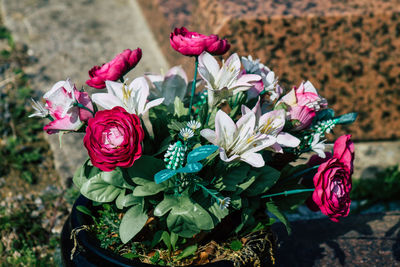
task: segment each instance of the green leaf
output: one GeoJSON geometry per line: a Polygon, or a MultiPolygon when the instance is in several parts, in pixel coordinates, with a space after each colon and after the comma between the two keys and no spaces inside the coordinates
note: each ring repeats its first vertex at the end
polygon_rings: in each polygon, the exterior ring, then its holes
{"type": "Polygon", "coordinates": [[[285,215],[285,214],[281,212],[276,204],[272,201],[266,203],[267,210],[274,215],[285,225],[286,229],[289,234],[291,233],[291,227],[288,220],[285,215]]]}
{"type": "Polygon", "coordinates": [[[151,244],[151,248],[154,248],[162,239],[162,235],[164,231],[159,230],[159,231],[156,232],[153,237],[151,244]]]}
{"type": "Polygon", "coordinates": [[[178,118],[179,117],[183,116],[188,115],[188,108],[185,108],[183,102],[178,98],[180,97],[175,97],[174,104],[174,116],[175,114],[178,118]]]}
{"type": "Polygon", "coordinates": [[[80,191],[84,196],[93,201],[100,202],[110,202],[114,200],[120,193],[122,191],[121,189],[110,184],[106,182],[102,179],[101,175],[98,175],[86,181],[82,186],[80,191]]]}
{"type": "Polygon", "coordinates": [[[123,202],[125,198],[125,190],[124,188],[118,196],[115,202],[118,209],[123,209],[124,207],[123,202]]]}
{"type": "Polygon", "coordinates": [[[166,231],[165,230],[162,234],[161,238],[168,249],[169,253],[171,250],[171,241],[169,233],[166,231]]]}
{"type": "Polygon", "coordinates": [[[195,253],[197,250],[197,244],[193,245],[192,245],[185,248],[175,259],[176,260],[180,260],[195,254],[195,253]]]}
{"type": "Polygon", "coordinates": [[[176,233],[172,232],[171,231],[170,237],[171,245],[173,249],[174,252],[176,248],[176,244],[178,240],[178,235],[176,233]]]}
{"type": "Polygon", "coordinates": [[[174,102],[174,97],[180,99],[178,98],[183,99],[186,93],[186,87],[187,85],[185,80],[179,75],[172,75],[165,77],[165,78],[162,84],[162,94],[165,99],[164,102],[165,105],[168,105],[174,102]]]}
{"type": "Polygon", "coordinates": [[[193,150],[188,154],[187,159],[187,163],[193,163],[197,162],[206,158],[216,151],[218,148],[218,146],[212,145],[203,145],[205,146],[201,146],[193,150]]]}
{"type": "Polygon", "coordinates": [[[178,120],[173,120],[166,126],[170,129],[176,132],[179,132],[181,129],[186,127],[186,123],[177,121],[178,120]]]}
{"type": "Polygon", "coordinates": [[[155,174],[161,170],[165,168],[165,166],[163,160],[158,159],[151,156],[143,155],[142,155],[140,159],[136,160],[132,167],[125,169],[127,170],[127,174],[130,179],[137,178],[135,177],[142,178],[152,180],[155,174]]]}
{"type": "Polygon", "coordinates": [[[113,185],[117,187],[121,187],[130,189],[134,189],[135,188],[134,185],[129,184],[125,179],[124,180],[123,174],[120,168],[116,168],[116,169],[110,172],[102,172],[99,174],[103,180],[109,184],[113,185]]]}
{"type": "Polygon", "coordinates": [[[135,196],[131,193],[127,195],[125,195],[125,189],[124,189],[117,198],[116,201],[117,208],[122,209],[126,207],[130,207],[130,206],[138,204],[142,204],[143,205],[144,198],[135,196]]]}
{"type": "Polygon", "coordinates": [[[164,199],[155,207],[154,211],[154,215],[158,217],[159,217],[163,216],[175,206],[179,204],[179,202],[177,198],[173,195],[165,194],[164,197],[164,199]]]}
{"type": "Polygon", "coordinates": [[[138,178],[133,178],[133,182],[134,182],[139,185],[135,187],[132,194],[137,197],[154,195],[162,191],[167,188],[167,184],[165,183],[158,184],[153,181],[136,177],[138,178]]]}
{"type": "Polygon", "coordinates": [[[163,140],[159,146],[161,148],[152,156],[156,156],[166,151],[168,148],[173,139],[171,138],[173,137],[169,136],[163,140]]]}
{"type": "Polygon", "coordinates": [[[194,173],[198,172],[202,169],[203,165],[202,164],[197,162],[192,162],[194,163],[189,163],[184,166],[183,168],[178,168],[180,169],[174,170],[178,173],[194,173]]]}
{"type": "Polygon", "coordinates": [[[238,189],[239,189],[237,193],[240,193],[244,191],[250,187],[256,180],[256,176],[251,176],[251,177],[247,179],[248,180],[243,183],[238,185],[238,189]]]}
{"type": "Polygon", "coordinates": [[[358,114],[356,113],[349,113],[345,114],[335,118],[336,125],[337,124],[348,124],[353,123],[356,119],[358,114]]]}
{"type": "Polygon", "coordinates": [[[330,109],[323,109],[316,113],[316,115],[313,120],[313,124],[318,123],[316,122],[326,120],[333,119],[335,115],[334,110],[330,109]]]}
{"type": "Polygon", "coordinates": [[[260,169],[257,169],[258,175],[255,182],[251,184],[249,188],[245,191],[245,195],[248,196],[256,196],[261,194],[265,192],[271,188],[278,180],[280,176],[280,172],[277,170],[269,166],[266,165],[260,169]]]}
{"type": "Polygon", "coordinates": [[[230,248],[234,251],[239,251],[243,246],[242,242],[238,240],[233,240],[230,244],[230,248]]]}
{"type": "Polygon", "coordinates": [[[148,217],[146,213],[142,211],[144,210],[143,209],[142,205],[138,205],[131,207],[125,214],[121,221],[120,227],[119,230],[119,234],[122,242],[125,244],[133,238],[144,226],[147,221],[148,217]]]}
{"type": "Polygon", "coordinates": [[[87,159],[83,165],[78,168],[75,172],[73,179],[74,184],[80,189],[82,186],[87,180],[101,172],[101,170],[95,167],[91,164],[90,159],[87,159]]]}
{"type": "Polygon", "coordinates": [[[221,180],[216,183],[222,183],[220,184],[220,188],[221,190],[232,191],[236,191],[237,187],[238,183],[239,184],[248,178],[248,175],[247,175],[251,168],[248,164],[242,164],[237,167],[231,168],[226,175],[223,176],[221,180]]]}
{"type": "Polygon", "coordinates": [[[76,209],[81,212],[92,217],[93,219],[93,215],[91,211],[86,207],[82,205],[78,205],[77,207],[76,205],[76,209]]]}
{"type": "Polygon", "coordinates": [[[170,231],[175,233],[180,236],[189,238],[198,233],[202,230],[209,230],[213,228],[214,224],[211,215],[202,207],[197,203],[193,203],[186,192],[180,196],[177,196],[165,194],[164,200],[159,203],[156,207],[154,211],[154,215],[159,217],[163,216],[170,211],[167,218],[167,225],[170,231]]]}
{"type": "Polygon", "coordinates": [[[165,181],[166,181],[172,177],[178,172],[174,171],[176,170],[164,169],[155,174],[154,179],[157,185],[158,184],[159,184],[165,181]]]}

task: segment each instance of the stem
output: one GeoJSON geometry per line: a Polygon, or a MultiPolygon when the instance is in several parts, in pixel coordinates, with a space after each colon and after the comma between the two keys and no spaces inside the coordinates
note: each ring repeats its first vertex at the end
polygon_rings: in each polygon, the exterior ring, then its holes
{"type": "Polygon", "coordinates": [[[298,177],[315,169],[319,168],[320,165],[316,165],[316,166],[311,167],[297,173],[293,175],[289,178],[288,179],[288,180],[294,178],[298,177]]]}
{"type": "Polygon", "coordinates": [[[122,75],[120,78],[120,80],[123,84],[124,83],[124,79],[122,75]]]}
{"type": "Polygon", "coordinates": [[[83,105],[79,103],[74,103],[74,106],[76,106],[80,108],[84,109],[88,111],[94,116],[95,114],[93,111],[83,105]]]}
{"type": "Polygon", "coordinates": [[[273,197],[275,196],[286,195],[284,196],[295,194],[306,192],[312,192],[316,189],[297,189],[295,190],[291,190],[278,193],[271,194],[267,195],[261,196],[261,198],[273,197]]]}
{"type": "Polygon", "coordinates": [[[195,59],[195,69],[194,76],[192,84],[191,94],[190,98],[189,113],[190,118],[192,118],[192,110],[193,100],[195,92],[196,86],[197,73],[198,65],[198,56],[196,56],[195,59]]]}

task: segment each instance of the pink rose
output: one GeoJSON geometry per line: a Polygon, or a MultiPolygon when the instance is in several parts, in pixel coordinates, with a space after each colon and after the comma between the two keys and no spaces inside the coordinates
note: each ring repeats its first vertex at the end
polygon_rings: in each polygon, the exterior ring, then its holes
{"type": "Polygon", "coordinates": [[[105,88],[105,80],[115,81],[119,79],[137,65],[140,60],[142,56],[142,49],[138,48],[134,50],[126,49],[121,53],[117,55],[114,59],[109,62],[104,64],[100,67],[101,66],[94,66],[89,72],[90,79],[86,81],[86,84],[92,87],[99,89],[105,88]]]}
{"type": "Polygon", "coordinates": [[[313,178],[315,189],[313,193],[312,198],[308,199],[307,204],[311,210],[318,210],[318,208],[333,221],[338,222],[338,218],[347,216],[349,214],[351,201],[349,195],[352,188],[352,183],[351,176],[353,172],[354,146],[350,139],[351,135],[344,135],[337,139],[334,145],[334,152],[333,157],[325,159],[327,160],[319,166],[318,171],[313,178]]]}
{"type": "Polygon", "coordinates": [[[82,126],[83,122],[93,117],[92,113],[89,110],[93,111],[93,105],[90,98],[87,93],[78,91],[68,78],[66,81],[60,81],[55,84],[50,91],[47,92],[43,97],[46,101],[46,106],[45,106],[53,120],[44,127],[44,130],[49,134],[57,133],[61,130],[66,131],[77,131],[82,126]],[[80,108],[74,104],[79,103],[86,108],[80,108]]]}
{"type": "Polygon", "coordinates": [[[179,28],[181,29],[175,28],[174,30],[170,35],[170,43],[174,50],[184,55],[189,56],[199,56],[202,52],[206,51],[214,55],[221,55],[230,49],[230,44],[225,39],[221,41],[217,35],[209,35],[209,36],[197,33],[198,32],[190,32],[184,27],[179,28]]]}
{"type": "Polygon", "coordinates": [[[141,143],[144,138],[144,132],[141,126],[140,120],[138,116],[134,114],[129,114],[124,108],[117,106],[110,110],[105,110],[97,112],[94,118],[89,120],[84,139],[84,144],[87,150],[93,165],[104,171],[112,171],[118,166],[127,168],[133,165],[134,161],[141,157],[142,153],[142,147],[141,143]]]}

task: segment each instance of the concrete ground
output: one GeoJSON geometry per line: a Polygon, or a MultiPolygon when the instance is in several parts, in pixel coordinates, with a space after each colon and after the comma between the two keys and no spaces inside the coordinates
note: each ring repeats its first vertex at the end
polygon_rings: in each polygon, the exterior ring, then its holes
{"type": "MultiPolygon", "coordinates": [[[[157,44],[141,12],[140,8],[135,0],[76,0],[72,1],[58,0],[1,0],[2,15],[5,24],[11,31],[15,41],[25,43],[29,48],[28,54],[36,59],[36,63],[24,69],[31,79],[31,86],[39,92],[41,96],[53,86],[57,81],[64,80],[69,77],[75,83],[78,88],[87,87],[84,82],[89,78],[88,71],[95,65],[100,65],[110,60],[117,54],[127,48],[134,49],[140,47],[143,51],[143,56],[141,61],[128,77],[132,78],[141,75],[145,72],[151,71],[159,73],[161,69],[168,70],[168,65],[157,44]]],[[[63,179],[71,177],[76,169],[87,157],[87,153],[83,146],[81,134],[68,134],[63,136],[63,148],[59,146],[58,135],[47,136],[54,152],[56,168],[63,179]]]]}

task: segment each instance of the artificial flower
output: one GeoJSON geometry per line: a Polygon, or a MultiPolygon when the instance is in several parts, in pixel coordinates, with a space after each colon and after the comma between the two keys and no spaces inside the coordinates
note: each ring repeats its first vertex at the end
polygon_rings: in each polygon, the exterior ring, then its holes
{"type": "Polygon", "coordinates": [[[349,214],[351,201],[350,196],[350,192],[352,188],[352,183],[351,176],[353,172],[354,146],[350,139],[350,135],[340,136],[335,142],[333,157],[325,159],[327,160],[319,166],[318,171],[313,178],[315,189],[312,196],[312,200],[307,201],[308,206],[314,211],[319,209],[333,221],[338,222],[340,217],[344,217],[349,214]]]}
{"type": "Polygon", "coordinates": [[[219,110],[216,115],[215,120],[215,131],[208,129],[203,129],[200,133],[203,137],[213,144],[219,146],[220,156],[221,159],[226,162],[230,162],[234,160],[240,160],[245,162],[254,167],[262,167],[265,163],[261,154],[256,153],[272,145],[276,142],[276,138],[274,136],[258,133],[255,132],[256,122],[256,115],[251,111],[241,117],[235,124],[231,118],[226,113],[221,110],[219,110]]]}
{"type": "Polygon", "coordinates": [[[230,44],[225,39],[221,41],[217,35],[211,35],[207,36],[196,32],[192,32],[188,31],[184,26],[180,28],[175,28],[173,32],[171,32],[170,37],[170,43],[174,50],[184,55],[189,56],[199,56],[202,52],[206,51],[214,55],[221,55],[230,49],[230,44]]]}
{"type": "Polygon", "coordinates": [[[250,54],[248,57],[242,57],[241,60],[244,67],[245,73],[250,74],[255,74],[260,75],[262,79],[260,81],[254,82],[254,86],[248,90],[248,99],[257,98],[263,90],[268,91],[271,95],[270,99],[273,100],[277,99],[282,93],[282,88],[277,84],[278,80],[275,75],[275,73],[268,68],[268,67],[261,63],[259,59],[254,60],[250,54]]]}
{"type": "Polygon", "coordinates": [[[46,108],[53,120],[44,127],[44,130],[49,134],[57,133],[60,131],[76,131],[82,126],[83,122],[92,117],[93,107],[92,103],[87,93],[78,91],[68,78],[66,81],[60,81],[55,84],[50,91],[47,92],[43,97],[46,101],[45,110],[46,108]],[[77,106],[76,104],[80,104],[82,108],[77,106]]]}
{"type": "Polygon", "coordinates": [[[150,98],[153,99],[164,97],[164,104],[167,105],[174,103],[176,97],[183,99],[187,93],[189,84],[187,76],[185,72],[181,66],[176,66],[169,69],[165,75],[146,74],[144,77],[150,82],[150,98]]]}
{"type": "Polygon", "coordinates": [[[282,147],[296,147],[300,144],[300,140],[292,135],[288,133],[282,131],[285,125],[285,111],[281,109],[282,110],[274,110],[261,115],[260,99],[256,104],[252,110],[242,104],[242,114],[244,115],[252,111],[256,116],[256,131],[262,134],[273,136],[276,138],[276,143],[270,147],[276,152],[283,153],[282,147]]]}
{"type": "Polygon", "coordinates": [[[201,123],[197,121],[193,120],[192,120],[187,123],[187,127],[193,130],[194,131],[200,128],[201,127],[201,123]]]}
{"type": "Polygon", "coordinates": [[[31,101],[33,102],[32,106],[35,111],[34,113],[28,116],[29,117],[39,117],[44,118],[48,116],[49,115],[49,111],[39,102],[35,101],[32,97],[31,101]]]}
{"type": "Polygon", "coordinates": [[[184,140],[185,141],[193,137],[194,135],[194,133],[192,129],[188,128],[182,128],[179,133],[180,135],[184,140]]]}
{"type": "Polygon", "coordinates": [[[86,84],[90,86],[98,89],[102,89],[106,87],[106,80],[115,81],[121,78],[128,72],[136,66],[140,60],[142,56],[142,49],[138,48],[134,50],[126,49],[121,53],[116,56],[113,60],[100,66],[94,66],[89,72],[90,79],[86,81],[86,84]]]}
{"type": "Polygon", "coordinates": [[[94,117],[88,121],[88,125],[83,141],[93,165],[106,172],[114,170],[117,167],[130,167],[142,154],[142,147],[141,143],[144,138],[144,132],[141,126],[140,120],[137,115],[128,113],[123,107],[115,107],[109,110],[98,111],[94,117]]]}
{"type": "Polygon", "coordinates": [[[93,101],[100,106],[106,109],[111,109],[117,106],[121,106],[128,112],[139,116],[144,114],[151,108],[160,105],[164,100],[164,98],[160,98],[147,102],[147,99],[149,95],[149,87],[147,82],[144,77],[140,77],[133,80],[128,86],[124,83],[110,81],[106,81],[107,93],[97,93],[92,95],[93,101]]]}
{"type": "Polygon", "coordinates": [[[241,63],[237,54],[232,54],[223,64],[221,69],[215,58],[206,52],[199,55],[199,66],[198,70],[200,75],[206,83],[206,87],[208,92],[208,103],[210,108],[228,97],[236,94],[242,91],[245,91],[252,87],[252,82],[259,81],[261,76],[254,74],[244,74],[240,75],[241,63]]]}

